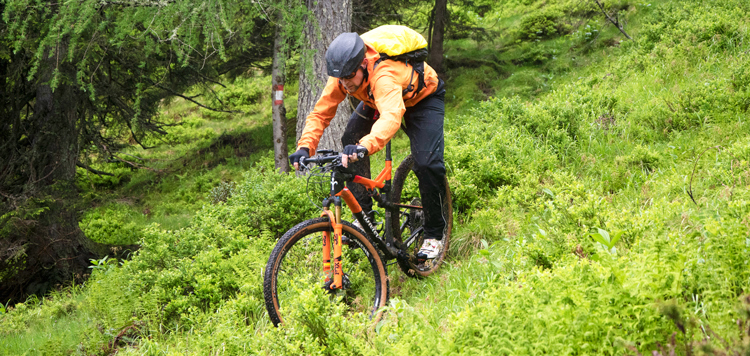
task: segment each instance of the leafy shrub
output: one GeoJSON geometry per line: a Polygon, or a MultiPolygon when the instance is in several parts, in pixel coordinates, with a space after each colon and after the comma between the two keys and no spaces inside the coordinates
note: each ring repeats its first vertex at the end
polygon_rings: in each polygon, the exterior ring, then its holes
{"type": "Polygon", "coordinates": [[[162,139],[170,144],[181,144],[204,140],[208,140],[214,138],[216,134],[213,129],[207,127],[203,127],[206,121],[199,117],[193,116],[188,116],[178,125],[166,129],[167,134],[160,137],[162,139]]]}
{"type": "Polygon", "coordinates": [[[140,249],[132,260],[110,274],[107,279],[125,278],[124,290],[134,293],[135,298],[133,302],[137,308],[151,312],[159,311],[157,315],[147,315],[168,324],[179,323],[191,325],[189,316],[199,311],[214,310],[225,301],[244,290],[251,291],[257,297],[261,292],[260,276],[255,273],[247,273],[247,269],[259,269],[265,262],[261,254],[268,251],[262,247],[271,244],[267,239],[249,238],[239,232],[230,230],[222,226],[215,218],[209,215],[197,220],[192,227],[174,231],[166,231],[153,226],[145,230],[140,249]],[[248,283],[257,283],[251,290],[247,290],[248,283]],[[247,250],[251,241],[257,249],[247,250]]]}
{"type": "Polygon", "coordinates": [[[518,65],[525,64],[541,64],[553,58],[554,54],[554,50],[548,49],[536,43],[531,43],[525,42],[520,44],[518,49],[521,53],[519,56],[513,59],[513,63],[518,65]]]}
{"type": "Polygon", "coordinates": [[[518,42],[525,40],[530,41],[546,38],[565,33],[569,30],[569,27],[560,21],[563,16],[562,12],[554,8],[547,9],[529,14],[524,17],[515,32],[515,36],[519,39],[518,42]]]}
{"type": "Polygon", "coordinates": [[[236,186],[235,182],[221,182],[218,186],[214,187],[209,193],[209,199],[212,204],[217,204],[220,202],[225,202],[231,197],[236,186]]]}
{"type": "MultiPolygon", "coordinates": [[[[663,356],[675,354],[682,351],[686,354],[711,355],[747,355],[750,351],[750,332],[745,325],[750,325],[750,296],[744,296],[741,300],[742,304],[740,308],[741,318],[736,321],[740,329],[740,338],[736,339],[732,338],[728,340],[724,339],[711,329],[710,325],[700,323],[700,328],[705,331],[701,341],[686,339],[683,344],[679,344],[676,337],[679,332],[674,332],[669,340],[664,342],[664,346],[658,344],[659,350],[652,350],[652,356],[663,356]]],[[[699,321],[692,317],[675,303],[661,305],[660,310],[662,314],[671,319],[684,339],[690,328],[698,328],[699,321]]],[[[635,352],[639,356],[643,356],[633,345],[626,345],[630,350],[635,352]]]]}
{"type": "Polygon", "coordinates": [[[750,112],[750,65],[748,60],[743,60],[736,68],[732,74],[731,83],[734,93],[729,104],[729,107],[735,107],[738,112],[750,112]]]}
{"type": "Polygon", "coordinates": [[[446,353],[471,354],[479,352],[478,345],[488,354],[578,354],[587,353],[603,355],[621,354],[620,345],[615,340],[637,333],[643,345],[654,346],[661,335],[670,334],[671,324],[653,308],[640,307],[650,304],[654,294],[669,297],[668,293],[659,288],[633,288],[640,270],[634,265],[606,258],[602,264],[583,261],[556,268],[554,274],[539,269],[523,274],[515,281],[500,281],[491,290],[486,300],[456,315],[453,321],[453,327],[456,332],[446,353]]]}
{"type": "MultiPolygon", "coordinates": [[[[542,172],[554,163],[554,157],[529,135],[516,128],[503,125],[503,118],[510,110],[507,106],[497,105],[497,100],[481,104],[479,108],[473,111],[474,119],[472,123],[450,128],[446,135],[447,141],[446,146],[451,147],[446,152],[446,160],[453,197],[454,208],[463,211],[490,194],[499,186],[518,184],[523,171],[542,172]]],[[[458,121],[467,121],[467,117],[458,121]]]]}
{"type": "Polygon", "coordinates": [[[304,197],[304,181],[293,175],[282,175],[263,167],[267,164],[273,167],[272,157],[265,159],[245,175],[245,179],[237,184],[234,195],[223,204],[205,206],[195,217],[189,227],[173,231],[165,230],[153,225],[144,230],[140,249],[132,260],[109,274],[106,280],[122,278],[125,285],[120,288],[136,296],[132,303],[136,309],[150,311],[159,311],[157,315],[147,315],[172,325],[193,325],[196,321],[190,316],[219,308],[228,300],[237,298],[242,292],[253,297],[242,309],[256,320],[262,315],[262,290],[261,275],[257,273],[266,263],[270,249],[275,242],[273,238],[282,234],[293,225],[308,217],[313,217],[315,208],[304,197]]]}
{"type": "Polygon", "coordinates": [[[637,145],[633,148],[627,148],[628,154],[615,156],[612,164],[606,164],[601,167],[603,168],[602,179],[603,191],[605,194],[618,192],[628,187],[636,186],[645,179],[646,176],[657,169],[663,160],[660,154],[648,146],[637,145]]]}
{"type": "Polygon", "coordinates": [[[736,91],[743,91],[750,90],[750,63],[746,60],[740,62],[733,71],[731,80],[732,88],[736,91]]]}
{"type": "Polygon", "coordinates": [[[569,85],[552,91],[548,99],[540,102],[536,105],[526,105],[518,98],[504,98],[491,101],[504,114],[499,117],[507,124],[525,128],[528,132],[559,152],[569,149],[586,128],[581,124],[586,118],[590,118],[593,113],[601,113],[612,112],[617,105],[617,98],[604,93],[588,90],[584,85],[569,85]]]}
{"type": "Polygon", "coordinates": [[[743,1],[720,1],[714,0],[697,3],[689,1],[685,2],[667,2],[655,8],[647,18],[639,36],[640,42],[646,50],[651,50],[663,39],[668,39],[674,43],[687,42],[708,44],[708,48],[714,53],[718,53],[735,46],[743,36],[740,25],[748,10],[748,4],[743,1]]]}
{"type": "MultiPolygon", "coordinates": [[[[212,93],[208,102],[209,106],[215,108],[230,111],[238,111],[247,114],[258,113],[266,103],[261,101],[270,96],[271,80],[270,76],[263,77],[242,77],[235,79],[233,83],[221,88],[215,88],[215,95],[212,93]]],[[[231,118],[235,114],[223,112],[218,112],[201,108],[201,112],[204,117],[217,120],[225,120],[231,118]]]]}
{"type": "Polygon", "coordinates": [[[76,172],[76,182],[79,187],[83,189],[87,187],[105,188],[112,188],[117,186],[125,179],[130,176],[132,169],[131,167],[123,167],[110,164],[104,167],[96,167],[99,169],[111,174],[113,176],[105,175],[99,175],[91,172],[81,167],[77,167],[76,172]]]}
{"type": "Polygon", "coordinates": [[[139,212],[134,211],[131,207],[126,204],[120,203],[112,203],[100,208],[87,211],[81,220],[80,225],[86,236],[91,239],[100,243],[119,245],[133,244],[138,242],[142,235],[142,225],[143,215],[139,212]]]}
{"type": "Polygon", "coordinates": [[[637,167],[649,172],[654,170],[658,167],[660,160],[660,155],[653,150],[647,147],[638,144],[628,155],[615,157],[615,163],[635,167],[637,167]]]}
{"type": "Polygon", "coordinates": [[[214,214],[220,217],[228,226],[232,226],[249,235],[256,235],[263,231],[268,231],[274,236],[279,237],[290,228],[305,219],[316,217],[317,208],[308,198],[306,193],[307,181],[292,174],[288,175],[280,174],[274,170],[273,156],[266,156],[244,175],[243,180],[237,183],[231,197],[224,206],[208,206],[203,208],[207,213],[214,214]]]}

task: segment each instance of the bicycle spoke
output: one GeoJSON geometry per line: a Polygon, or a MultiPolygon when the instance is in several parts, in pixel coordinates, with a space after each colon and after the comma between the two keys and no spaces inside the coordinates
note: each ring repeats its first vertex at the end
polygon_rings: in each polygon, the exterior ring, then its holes
{"type": "Polygon", "coordinates": [[[444,248],[437,258],[425,261],[417,261],[416,256],[423,242],[425,213],[421,208],[422,204],[418,187],[418,179],[412,169],[414,164],[413,158],[409,155],[399,166],[394,177],[391,201],[399,207],[398,221],[390,222],[395,235],[394,238],[403,242],[407,249],[407,253],[412,257],[398,259],[399,266],[404,273],[411,277],[424,277],[434,272],[440,265],[450,244],[450,235],[452,224],[452,214],[450,190],[445,180],[446,196],[443,202],[443,213],[446,223],[443,238],[444,248]]]}
{"type": "Polygon", "coordinates": [[[313,228],[306,229],[300,228],[299,234],[282,238],[269,263],[273,271],[266,274],[266,281],[274,280],[275,294],[264,288],[267,307],[274,323],[279,314],[284,315],[293,314],[294,310],[301,307],[299,296],[319,294],[321,290],[327,294],[329,302],[346,304],[348,312],[355,313],[363,312],[371,314],[375,309],[375,302],[384,304],[387,294],[386,268],[378,269],[376,262],[382,261],[371,243],[366,246],[355,237],[346,233],[348,240],[355,248],[345,248],[342,256],[343,288],[331,290],[332,269],[328,274],[323,271],[323,236],[322,231],[331,227],[324,219],[310,220],[312,222],[321,221],[313,228]],[[273,263],[278,253],[280,262],[273,263]]]}

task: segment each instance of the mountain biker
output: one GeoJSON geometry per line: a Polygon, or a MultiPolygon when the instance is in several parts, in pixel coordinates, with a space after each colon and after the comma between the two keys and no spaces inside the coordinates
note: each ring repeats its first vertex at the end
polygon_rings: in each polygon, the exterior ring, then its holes
{"type": "MultiPolygon", "coordinates": [[[[419,77],[415,75],[412,66],[402,61],[388,60],[378,61],[381,54],[354,32],[342,34],[332,41],[326,53],[328,81],[322,94],[309,116],[295,152],[289,158],[295,169],[299,169],[298,161],[314,154],[324,130],[335,115],[338,105],[350,95],[361,101],[350,118],[341,140],[344,147],[342,163],[347,166],[348,162],[357,162],[352,165],[352,171],[361,176],[370,178],[370,167],[369,156],[379,151],[397,132],[404,116],[403,128],[410,140],[411,152],[415,160],[414,170],[419,181],[419,187],[425,214],[424,241],[416,257],[430,260],[438,256],[442,248],[443,232],[446,224],[442,214],[442,199],[445,195],[445,177],[443,125],[444,121],[444,84],[432,68],[424,63],[424,88],[418,85],[419,77]]],[[[361,185],[353,184],[350,189],[368,216],[373,218],[372,199],[361,185]]]]}

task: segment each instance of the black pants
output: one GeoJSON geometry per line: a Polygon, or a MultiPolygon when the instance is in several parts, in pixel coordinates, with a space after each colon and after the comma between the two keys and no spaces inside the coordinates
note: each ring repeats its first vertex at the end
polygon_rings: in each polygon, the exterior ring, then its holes
{"type": "MultiPolygon", "coordinates": [[[[442,239],[446,221],[442,215],[442,200],[446,195],[444,182],[446,173],[444,161],[444,136],[443,131],[445,110],[444,109],[444,99],[445,91],[441,85],[435,93],[423,99],[414,106],[406,109],[403,128],[410,140],[411,152],[415,160],[414,170],[419,182],[419,188],[425,215],[425,238],[442,239]]],[[[341,141],[343,145],[357,144],[362,137],[369,134],[375,121],[372,120],[375,110],[361,102],[350,118],[341,141]]],[[[347,184],[349,188],[362,207],[365,212],[371,211],[373,204],[364,187],[358,184],[347,184]]],[[[355,174],[370,178],[370,159],[367,157],[351,165],[355,174]]]]}

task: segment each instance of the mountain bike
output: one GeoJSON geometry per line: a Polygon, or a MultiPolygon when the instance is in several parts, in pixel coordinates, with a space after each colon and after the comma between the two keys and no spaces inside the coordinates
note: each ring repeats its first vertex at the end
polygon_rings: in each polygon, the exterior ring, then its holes
{"type": "Polygon", "coordinates": [[[385,166],[374,180],[356,175],[342,165],[342,154],[331,150],[319,150],[316,156],[302,160],[305,167],[314,167],[310,177],[324,177],[330,188],[321,203],[322,212],[319,218],[304,221],[293,227],[282,236],[271,253],[264,274],[264,298],[270,319],[276,326],[283,322],[282,312],[293,305],[302,293],[318,287],[326,292],[331,300],[345,303],[352,312],[368,312],[371,319],[378,321],[389,296],[388,263],[394,260],[407,276],[418,278],[430,275],[439,268],[449,247],[452,224],[451,196],[446,178],[445,185],[446,196],[441,198],[446,225],[443,240],[444,247],[438,257],[428,260],[419,260],[416,255],[422,244],[424,215],[419,196],[416,177],[413,171],[414,160],[410,154],[400,163],[391,182],[392,160],[390,142],[386,146],[385,166]],[[364,212],[346,185],[347,180],[365,186],[372,197],[385,212],[384,223],[378,228],[364,212]],[[362,228],[343,220],[344,202],[362,228]]]}

